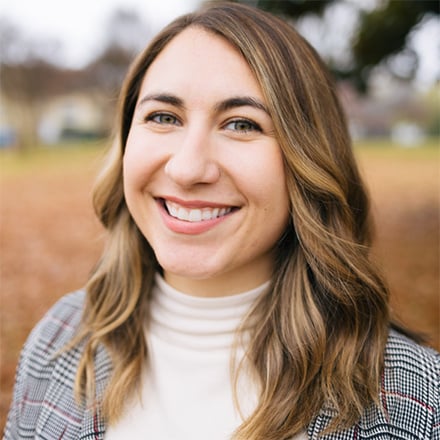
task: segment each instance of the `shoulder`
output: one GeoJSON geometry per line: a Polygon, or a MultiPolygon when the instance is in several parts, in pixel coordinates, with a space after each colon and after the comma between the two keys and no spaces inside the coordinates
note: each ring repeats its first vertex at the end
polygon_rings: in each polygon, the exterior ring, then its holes
{"type": "MultiPolygon", "coordinates": [[[[17,369],[13,397],[5,429],[5,440],[43,438],[59,438],[68,439],[89,438],[92,432],[98,438],[102,438],[103,421],[94,407],[87,407],[83,401],[77,401],[75,395],[75,381],[78,367],[83,351],[83,342],[71,346],[67,345],[78,335],[82,319],[86,295],[85,291],[81,290],[63,297],[50,309],[32,331],[22,351],[17,369]]],[[[97,397],[101,395],[112,372],[111,358],[102,344],[96,348],[95,359],[95,381],[97,397]]]]}
{"type": "Polygon", "coordinates": [[[330,409],[324,410],[311,424],[308,431],[311,439],[319,438],[331,440],[349,440],[353,439],[364,440],[399,440],[404,439],[409,440],[432,439],[440,440],[440,354],[434,350],[420,345],[397,331],[391,330],[389,334],[384,354],[384,366],[380,384],[378,384],[380,390],[378,401],[365,409],[358,423],[344,430],[323,435],[321,433],[331,420],[334,414],[330,409]]]}
{"type": "Polygon", "coordinates": [[[53,305],[33,329],[23,347],[17,369],[16,387],[24,386],[34,388],[38,386],[42,390],[48,387],[55,376],[63,377],[64,385],[69,386],[75,382],[75,372],[82,353],[82,344],[78,344],[66,351],[68,345],[78,333],[82,318],[86,292],[80,290],[66,295],[53,305]]]}
{"type": "Polygon", "coordinates": [[[51,308],[34,328],[30,334],[22,350],[17,370],[13,397],[5,430],[5,439],[20,438],[34,438],[38,430],[55,433],[58,428],[63,429],[68,418],[69,430],[77,432],[80,426],[83,409],[75,404],[73,389],[76,367],[82,350],[78,347],[67,351],[62,350],[72,339],[77,333],[81,320],[85,296],[85,291],[77,291],[63,297],[51,308]]]}
{"type": "Polygon", "coordinates": [[[439,429],[440,381],[440,354],[434,350],[420,345],[393,329],[390,333],[384,356],[384,372],[382,377],[381,390],[380,394],[383,413],[387,422],[403,435],[422,436],[414,438],[431,438],[435,429],[439,429]]]}
{"type": "MultiPolygon", "coordinates": [[[[33,329],[27,339],[22,350],[17,371],[16,386],[20,384],[20,380],[24,381],[28,379],[32,380],[47,379],[52,372],[56,364],[61,358],[60,354],[67,345],[74,338],[78,331],[81,322],[85,297],[85,291],[81,290],[64,296],[54,305],[49,310],[33,329]]],[[[79,359],[80,355],[79,347],[75,350],[70,350],[70,355],[79,359]]],[[[75,359],[71,359],[71,365],[75,364],[75,359]]]]}
{"type": "Polygon", "coordinates": [[[30,334],[25,346],[25,352],[32,348],[43,352],[49,357],[55,354],[67,344],[77,332],[80,325],[83,312],[85,297],[86,294],[84,290],[80,290],[66,295],[53,305],[41,320],[34,328],[30,334]]]}
{"type": "MultiPolygon", "coordinates": [[[[386,347],[384,357],[384,363],[385,373],[391,378],[400,378],[399,383],[401,387],[405,386],[408,392],[418,391],[411,386],[414,384],[423,385],[427,387],[433,386],[437,388],[439,384],[440,362],[440,354],[433,349],[420,345],[407,337],[394,330],[391,330],[386,347]]],[[[393,389],[398,383],[388,383],[393,389]]]]}

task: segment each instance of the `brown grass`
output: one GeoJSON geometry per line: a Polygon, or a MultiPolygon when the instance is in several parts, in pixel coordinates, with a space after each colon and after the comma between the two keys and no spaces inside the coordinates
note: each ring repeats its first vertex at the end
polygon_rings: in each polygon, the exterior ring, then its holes
{"type": "MultiPolygon", "coordinates": [[[[102,231],[92,212],[90,197],[92,183],[99,166],[100,148],[44,152],[28,157],[17,157],[11,153],[1,152],[0,235],[0,345],[0,427],[4,426],[5,419],[11,396],[15,367],[21,347],[31,329],[49,307],[66,292],[79,288],[83,285],[102,248],[102,231]]],[[[439,313],[439,202],[438,151],[434,148],[418,150],[396,150],[367,147],[358,150],[358,156],[373,197],[377,224],[377,238],[375,253],[378,263],[388,278],[392,291],[392,307],[406,325],[428,335],[430,345],[440,350],[439,313]]]]}

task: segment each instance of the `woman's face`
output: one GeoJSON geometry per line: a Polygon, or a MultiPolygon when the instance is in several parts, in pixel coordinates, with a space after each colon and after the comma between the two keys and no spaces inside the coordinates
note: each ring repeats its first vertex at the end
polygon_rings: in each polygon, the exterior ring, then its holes
{"type": "Polygon", "coordinates": [[[288,224],[289,205],[281,152],[274,135],[273,123],[267,111],[261,90],[248,65],[239,53],[226,40],[193,26],[185,30],[170,42],[151,65],[143,80],[127,142],[124,159],[124,190],[128,207],[136,223],[153,249],[167,281],[175,288],[194,295],[213,296],[227,295],[254,288],[271,277],[274,261],[274,246],[288,224]]]}

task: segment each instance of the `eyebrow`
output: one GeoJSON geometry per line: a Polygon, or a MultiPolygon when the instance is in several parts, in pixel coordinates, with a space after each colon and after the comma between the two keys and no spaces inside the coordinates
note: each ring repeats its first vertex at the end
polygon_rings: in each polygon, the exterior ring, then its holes
{"type": "Polygon", "coordinates": [[[164,93],[158,93],[156,94],[150,94],[146,95],[139,101],[138,106],[140,106],[149,101],[156,101],[172,105],[180,108],[184,108],[184,104],[182,99],[176,96],[164,93]]]}
{"type": "Polygon", "coordinates": [[[252,97],[244,96],[236,96],[222,101],[216,105],[216,111],[220,113],[237,107],[249,106],[257,109],[263,111],[269,115],[269,112],[267,108],[264,103],[257,99],[252,97]]]}
{"type": "MultiPolygon", "coordinates": [[[[227,99],[216,104],[215,111],[219,113],[238,107],[249,106],[265,112],[269,115],[269,111],[263,102],[255,98],[247,96],[236,96],[227,99]]],[[[139,101],[138,105],[140,106],[149,101],[156,101],[172,105],[182,109],[185,107],[184,102],[182,99],[174,95],[163,93],[155,93],[146,95],[139,101]]]]}

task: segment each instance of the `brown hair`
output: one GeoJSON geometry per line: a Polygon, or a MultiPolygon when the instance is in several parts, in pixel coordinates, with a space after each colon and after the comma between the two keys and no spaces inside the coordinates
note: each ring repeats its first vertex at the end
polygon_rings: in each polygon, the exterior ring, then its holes
{"type": "MultiPolygon", "coordinates": [[[[354,423],[365,408],[377,399],[388,327],[387,290],[368,257],[371,237],[368,199],[354,159],[343,113],[336,96],[334,85],[319,57],[306,41],[287,23],[258,9],[231,3],[214,3],[195,13],[178,18],[158,35],[132,65],[122,89],[118,135],[107,166],[101,176],[94,193],[94,204],[98,216],[109,233],[107,246],[87,286],[87,296],[82,329],[78,339],[85,339],[85,346],[78,373],[76,389],[94,397],[93,356],[98,346],[105,343],[112,356],[114,372],[103,398],[103,409],[109,423],[113,423],[121,414],[126,396],[134,392],[147,356],[144,327],[148,319],[148,302],[155,271],[160,270],[151,248],[131,218],[124,199],[122,179],[122,158],[142,80],[150,65],[171,39],[190,26],[196,26],[224,38],[242,54],[260,85],[275,127],[276,136],[283,155],[291,207],[291,222],[277,245],[277,257],[271,289],[260,298],[243,325],[254,324],[244,361],[251,369],[261,391],[256,409],[235,432],[235,439],[284,439],[303,431],[323,407],[331,407],[335,415],[330,429],[337,429],[354,423]]],[[[240,369],[233,372],[237,379],[240,369]]]]}

